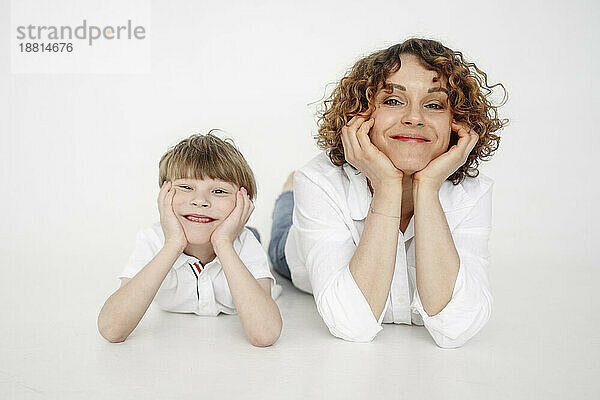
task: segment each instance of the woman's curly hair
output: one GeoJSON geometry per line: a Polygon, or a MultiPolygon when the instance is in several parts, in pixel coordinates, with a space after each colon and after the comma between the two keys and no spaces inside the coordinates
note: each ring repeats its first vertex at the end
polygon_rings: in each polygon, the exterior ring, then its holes
{"type": "Polygon", "coordinates": [[[480,161],[488,161],[499,146],[500,137],[493,133],[506,126],[508,119],[498,119],[497,109],[507,101],[507,91],[501,83],[489,86],[486,74],[473,63],[466,62],[461,52],[451,50],[437,41],[431,40],[412,38],[363,58],[356,62],[348,74],[343,77],[328,99],[324,101],[322,110],[318,112],[319,120],[318,133],[315,137],[319,148],[325,150],[334,165],[340,166],[346,162],[342,143],[340,138],[341,130],[353,116],[369,114],[374,110],[376,93],[381,89],[392,92],[391,84],[386,83],[386,79],[400,68],[400,54],[412,54],[420,58],[426,68],[437,72],[448,80],[449,90],[449,103],[455,120],[467,123],[479,136],[479,140],[462,166],[447,179],[457,186],[466,176],[475,177],[479,174],[478,168],[480,161]],[[501,87],[504,93],[502,103],[494,106],[489,98],[496,86],[501,87]]]}

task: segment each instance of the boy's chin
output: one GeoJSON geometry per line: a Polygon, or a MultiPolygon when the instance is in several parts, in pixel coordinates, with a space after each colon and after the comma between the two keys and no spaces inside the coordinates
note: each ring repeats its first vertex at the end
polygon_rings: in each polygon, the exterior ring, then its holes
{"type": "Polygon", "coordinates": [[[186,232],[186,237],[190,245],[203,245],[208,244],[211,242],[211,238],[212,230],[211,231],[206,233],[186,232]]]}

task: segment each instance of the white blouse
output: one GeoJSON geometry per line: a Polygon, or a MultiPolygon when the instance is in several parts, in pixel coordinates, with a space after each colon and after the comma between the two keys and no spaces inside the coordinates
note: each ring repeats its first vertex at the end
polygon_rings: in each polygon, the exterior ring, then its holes
{"type": "Polygon", "coordinates": [[[491,227],[492,180],[480,173],[475,179],[467,177],[457,186],[445,180],[438,195],[461,261],[451,300],[442,311],[431,317],[424,310],[417,291],[413,216],[404,234],[400,230],[393,279],[385,308],[379,320],[375,319],[370,307],[349,270],[349,262],[358,246],[372,197],[367,185],[366,177],[347,163],[340,167],[334,166],[324,151],[294,174],[294,204],[293,221],[285,247],[286,258],[294,285],[304,291],[313,293],[318,311],[332,334],[345,340],[361,342],[371,341],[382,329],[381,323],[411,324],[424,325],[439,346],[449,348],[461,346],[481,329],[490,317],[492,302],[488,278],[489,255],[488,244],[491,227]]]}
{"type": "MultiPolygon", "coordinates": [[[[236,310],[225,275],[218,257],[203,266],[195,257],[182,253],[167,274],[153,301],[166,311],[215,316],[220,313],[235,314],[236,310]]],[[[245,227],[233,243],[234,249],[246,267],[255,279],[270,278],[273,299],[277,297],[281,291],[281,287],[275,284],[275,280],[270,270],[266,253],[252,232],[245,227]]],[[[155,223],[151,227],[138,231],[135,248],[119,278],[132,278],[150,262],[164,245],[164,235],[160,223],[155,223]]]]}

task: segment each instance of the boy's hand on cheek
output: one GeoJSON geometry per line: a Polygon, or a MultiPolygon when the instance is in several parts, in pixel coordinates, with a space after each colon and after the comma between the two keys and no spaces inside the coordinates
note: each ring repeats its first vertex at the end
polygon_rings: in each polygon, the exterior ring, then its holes
{"type": "Polygon", "coordinates": [[[215,247],[220,245],[231,244],[239,234],[245,225],[254,209],[254,204],[250,199],[245,188],[242,187],[236,194],[236,206],[220,225],[214,230],[211,236],[211,242],[215,247]]]}
{"type": "Polygon", "coordinates": [[[173,209],[172,202],[176,190],[170,181],[165,181],[160,190],[158,198],[158,205],[161,225],[165,238],[165,245],[175,245],[179,251],[183,252],[188,243],[184,230],[173,209]]]}

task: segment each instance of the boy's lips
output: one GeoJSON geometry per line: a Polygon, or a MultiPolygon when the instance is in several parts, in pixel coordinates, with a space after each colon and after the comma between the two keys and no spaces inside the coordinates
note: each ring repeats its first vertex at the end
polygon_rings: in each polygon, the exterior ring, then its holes
{"type": "Polygon", "coordinates": [[[214,221],[216,221],[216,219],[205,215],[193,214],[186,214],[188,215],[183,215],[184,218],[189,221],[196,223],[210,223],[214,221]]]}

